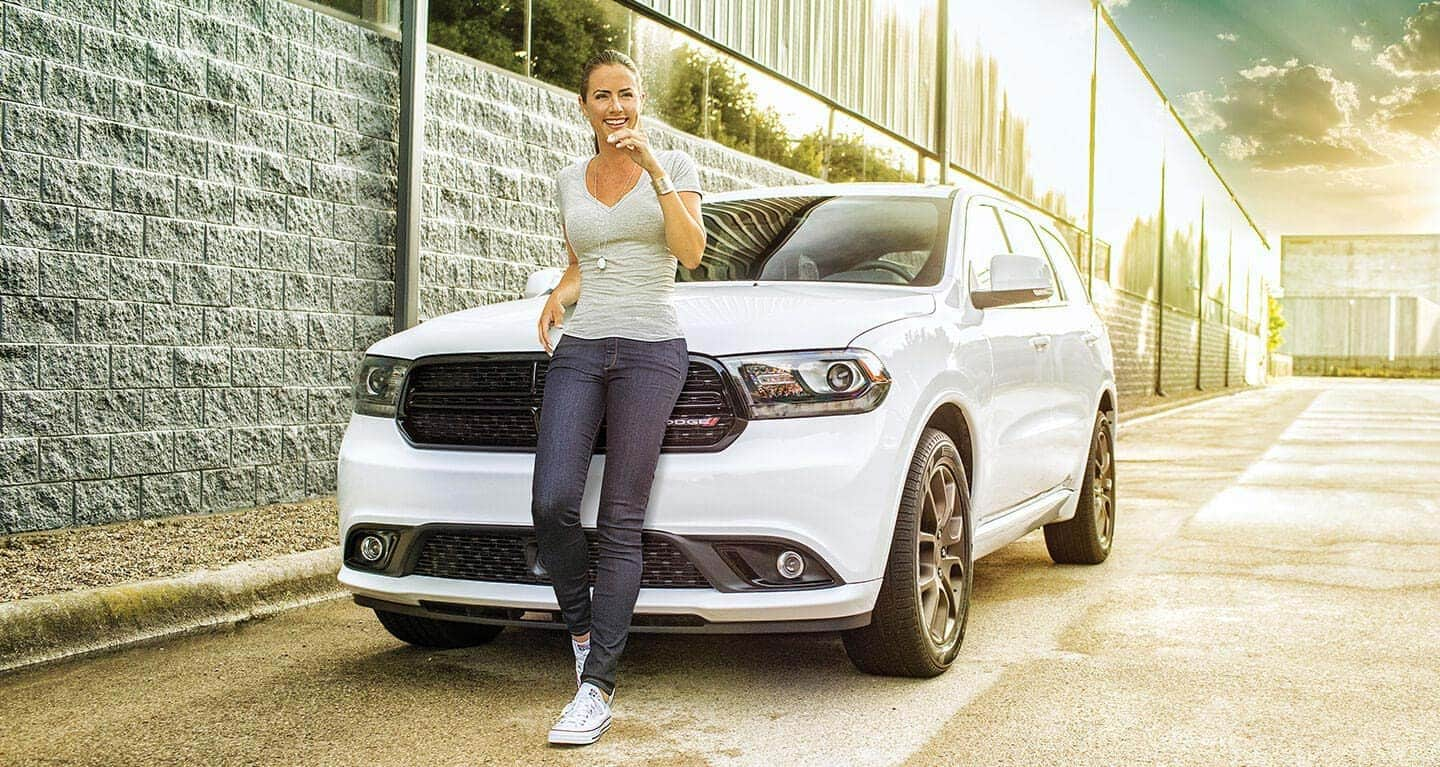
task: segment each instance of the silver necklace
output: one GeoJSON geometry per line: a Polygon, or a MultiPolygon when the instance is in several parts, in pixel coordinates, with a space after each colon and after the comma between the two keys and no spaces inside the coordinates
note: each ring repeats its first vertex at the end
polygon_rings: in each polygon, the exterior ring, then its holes
{"type": "MultiPolygon", "coordinates": [[[[605,270],[607,266],[607,259],[602,255],[596,260],[596,265],[599,270],[605,270]]],[[[591,164],[587,162],[586,169],[586,179],[587,187],[590,183],[590,175],[591,164]]],[[[598,203],[598,180],[595,186],[595,188],[591,193],[598,203]]],[[[633,184],[638,183],[638,173],[633,173],[634,178],[631,181],[630,187],[633,188],[633,184]]],[[[638,164],[635,168],[639,169],[638,164]]],[[[618,199],[616,205],[620,202],[618,199]]]]}

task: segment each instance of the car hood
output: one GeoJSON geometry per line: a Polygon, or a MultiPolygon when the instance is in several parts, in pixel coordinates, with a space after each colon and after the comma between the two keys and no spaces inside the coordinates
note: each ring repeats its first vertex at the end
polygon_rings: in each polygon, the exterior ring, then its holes
{"type": "MultiPolygon", "coordinates": [[[[676,285],[673,301],[690,351],[712,355],[845,346],[858,335],[881,324],[908,317],[927,315],[936,310],[933,295],[921,289],[851,284],[782,283],[705,283],[676,285]]],[[[452,353],[542,351],[535,328],[545,296],[480,306],[430,319],[413,328],[381,340],[370,348],[369,353],[405,358],[452,353]]]]}

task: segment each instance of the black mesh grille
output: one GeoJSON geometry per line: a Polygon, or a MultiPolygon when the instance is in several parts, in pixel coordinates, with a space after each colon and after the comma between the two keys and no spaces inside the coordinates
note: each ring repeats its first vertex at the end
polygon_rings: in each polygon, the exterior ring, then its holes
{"type": "MultiPolygon", "coordinates": [[[[548,357],[544,355],[512,355],[504,359],[470,357],[418,363],[411,369],[405,386],[399,422],[406,435],[417,446],[443,448],[531,450],[535,449],[548,357]]],[[[723,446],[744,426],[737,419],[723,373],[706,362],[691,360],[684,388],[673,411],[662,446],[665,451],[715,449],[723,446]]],[[[597,437],[596,452],[605,452],[606,430],[603,422],[597,437]]]]}
{"type": "MultiPolygon", "coordinates": [[[[530,584],[549,584],[549,579],[535,574],[527,563],[527,547],[534,557],[534,535],[527,530],[499,532],[433,532],[424,538],[413,574],[455,579],[530,584]]],[[[665,538],[646,532],[642,534],[643,567],[642,586],[657,588],[709,588],[711,584],[674,544],[665,538]]],[[[595,576],[597,550],[594,530],[586,529],[590,553],[589,574],[592,584],[595,576]]]]}

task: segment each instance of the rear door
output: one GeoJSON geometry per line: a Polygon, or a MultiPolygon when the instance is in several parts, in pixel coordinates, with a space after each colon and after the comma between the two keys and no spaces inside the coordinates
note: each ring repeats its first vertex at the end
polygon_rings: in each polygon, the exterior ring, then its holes
{"type": "Polygon", "coordinates": [[[1073,460],[1079,465],[1088,454],[1098,402],[1098,394],[1106,379],[1105,350],[1108,346],[1104,325],[1090,303],[1068,247],[1053,230],[1041,224],[1038,229],[1052,266],[1066,295],[1066,310],[1063,314],[1063,326],[1054,329],[1052,344],[1061,407],[1070,421],[1067,431],[1073,460]]]}

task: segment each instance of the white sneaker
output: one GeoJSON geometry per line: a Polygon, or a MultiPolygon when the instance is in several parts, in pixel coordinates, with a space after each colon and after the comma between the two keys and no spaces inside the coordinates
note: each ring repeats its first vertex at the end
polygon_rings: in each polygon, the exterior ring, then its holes
{"type": "Polygon", "coordinates": [[[611,708],[604,695],[594,684],[587,682],[581,685],[574,698],[563,710],[559,719],[549,732],[548,740],[550,744],[587,745],[596,742],[611,725],[611,708]]]}
{"type": "Polygon", "coordinates": [[[572,637],[572,647],[575,657],[575,676],[577,688],[581,685],[581,678],[586,661],[590,652],[591,645],[587,642],[583,645],[575,642],[572,637]]]}

